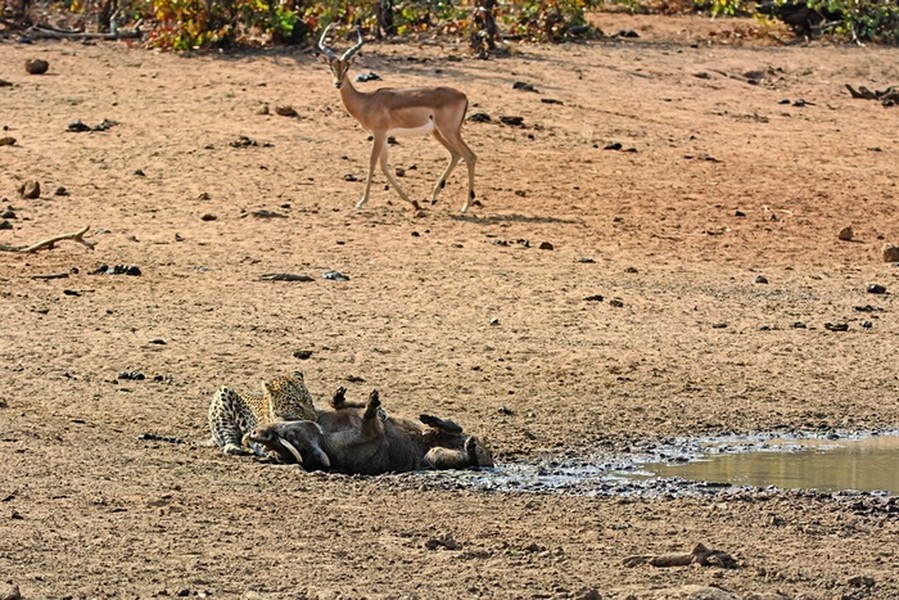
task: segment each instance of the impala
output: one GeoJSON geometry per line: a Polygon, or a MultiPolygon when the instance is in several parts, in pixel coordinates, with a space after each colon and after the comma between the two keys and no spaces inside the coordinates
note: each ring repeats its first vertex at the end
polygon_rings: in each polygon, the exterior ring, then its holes
{"type": "Polygon", "coordinates": [[[357,25],[358,42],[340,57],[324,43],[332,25],[328,25],[319,40],[319,48],[332,73],[334,85],[338,89],[346,110],[374,137],[364,195],[356,205],[359,209],[368,201],[374,170],[378,162],[389,182],[403,199],[419,209],[418,202],[409,198],[390,171],[387,162],[387,140],[389,136],[402,136],[430,134],[451,153],[450,162],[433,189],[431,204],[436,203],[439,194],[461,157],[468,167],[469,191],[461,212],[465,214],[474,198],[474,180],[476,156],[462,139],[461,129],[468,106],[468,100],[464,93],[450,87],[425,87],[398,89],[382,88],[370,93],[356,90],[346,75],[355,55],[363,45],[362,31],[357,25]]]}

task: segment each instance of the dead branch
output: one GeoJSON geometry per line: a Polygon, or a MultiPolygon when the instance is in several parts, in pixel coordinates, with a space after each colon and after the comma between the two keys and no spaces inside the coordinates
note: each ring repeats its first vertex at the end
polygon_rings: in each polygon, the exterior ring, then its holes
{"type": "Polygon", "coordinates": [[[142,33],[139,27],[131,31],[118,31],[106,33],[96,32],[87,32],[74,30],[70,31],[62,30],[45,26],[33,26],[26,32],[28,36],[33,39],[63,39],[82,40],[89,39],[112,40],[142,38],[142,33]]]}
{"type": "Polygon", "coordinates": [[[89,229],[89,226],[79,231],[55,236],[31,245],[21,246],[15,246],[0,244],[0,251],[22,253],[34,253],[42,249],[53,249],[58,241],[69,240],[82,244],[92,250],[97,243],[83,238],[89,229]]]}

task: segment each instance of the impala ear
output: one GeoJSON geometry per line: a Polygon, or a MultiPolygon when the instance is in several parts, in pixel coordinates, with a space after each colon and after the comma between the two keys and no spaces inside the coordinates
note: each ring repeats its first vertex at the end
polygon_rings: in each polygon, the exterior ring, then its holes
{"type": "Polygon", "coordinates": [[[318,61],[326,65],[330,63],[330,61],[328,57],[323,53],[318,53],[317,56],[318,61]]]}

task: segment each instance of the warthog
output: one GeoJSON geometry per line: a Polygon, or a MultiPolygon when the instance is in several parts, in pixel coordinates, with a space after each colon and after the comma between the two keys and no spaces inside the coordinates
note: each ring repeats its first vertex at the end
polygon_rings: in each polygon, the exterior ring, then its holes
{"type": "Polygon", "coordinates": [[[476,437],[464,435],[461,427],[452,421],[424,414],[419,417],[419,422],[404,418],[389,416],[382,410],[378,390],[372,391],[366,405],[345,402],[345,388],[339,388],[332,401],[332,410],[322,412],[316,422],[307,420],[281,421],[258,427],[246,436],[246,440],[261,444],[287,462],[298,462],[307,470],[329,470],[352,474],[376,474],[427,469],[458,469],[493,466],[492,454],[476,437]]]}

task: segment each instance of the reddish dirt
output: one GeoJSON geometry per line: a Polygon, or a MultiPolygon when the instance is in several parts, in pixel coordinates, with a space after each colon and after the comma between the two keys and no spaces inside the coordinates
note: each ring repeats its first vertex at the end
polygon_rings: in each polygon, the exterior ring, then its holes
{"type": "MultiPolygon", "coordinates": [[[[416,488],[414,476],[367,478],[319,475],[222,454],[207,445],[206,407],[214,390],[226,382],[244,391],[275,375],[301,368],[319,401],[344,384],[356,399],[378,386],[387,410],[412,415],[424,410],[453,418],[491,444],[499,463],[593,452],[671,436],[791,429],[899,428],[896,366],[898,269],[880,259],[884,243],[899,243],[899,109],[851,98],[843,84],[880,89],[899,83],[895,48],[780,44],[744,22],[598,15],[605,33],[634,28],[642,38],[550,47],[517,46],[509,59],[470,59],[462,46],[369,44],[355,67],[384,79],[358,86],[448,84],[464,90],[490,123],[466,122],[463,132],[477,155],[480,204],[460,218],[465,176],[458,170],[437,205],[416,213],[377,177],[369,206],[358,211],[369,150],[366,135],[342,108],[327,71],[308,51],[179,56],[110,44],[0,42],[0,111],[0,125],[17,143],[0,147],[0,208],[14,210],[0,244],[23,245],[86,227],[94,250],[68,241],[32,255],[0,251],[1,382],[0,574],[28,599],[176,596],[224,598],[597,598],[896,598],[899,594],[897,519],[869,496],[848,501],[792,492],[709,498],[603,498],[416,488]],[[689,551],[697,541],[732,554],[740,568],[624,566],[628,555],[689,551]],[[141,276],[91,274],[100,265],[138,265],[141,276]],[[91,126],[109,118],[117,124],[103,132],[65,132],[75,118],[91,126]],[[259,281],[272,271],[309,274],[311,283],[259,281]],[[16,189],[29,178],[43,186],[39,199],[22,199],[16,189]],[[45,76],[25,74],[28,57],[51,62],[45,76]],[[351,277],[347,283],[321,278],[332,268],[351,277]],[[500,124],[500,116],[523,116],[523,128],[500,124]],[[282,105],[294,106],[299,118],[273,114],[282,105]],[[871,282],[887,286],[887,295],[867,294],[871,282]],[[532,83],[540,93],[512,89],[516,81],[532,83]],[[177,438],[184,443],[139,439],[147,434],[177,438]],[[851,242],[837,239],[845,225],[855,230],[851,242]],[[243,135],[256,146],[231,147],[243,135]],[[135,370],[146,380],[120,379],[135,370]],[[285,218],[253,216],[264,209],[285,218]]],[[[447,161],[433,141],[404,139],[390,153],[408,192],[423,200],[447,161]]]]}

